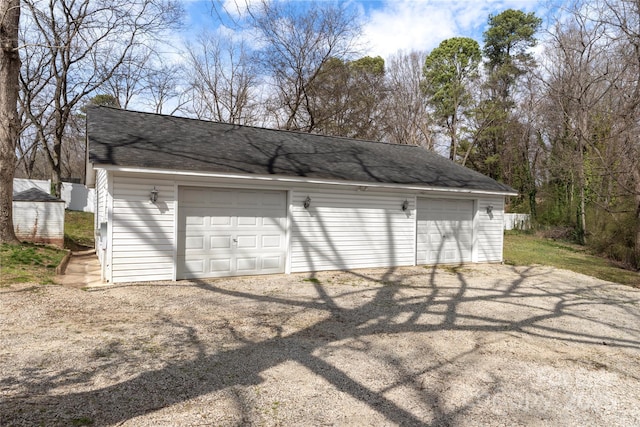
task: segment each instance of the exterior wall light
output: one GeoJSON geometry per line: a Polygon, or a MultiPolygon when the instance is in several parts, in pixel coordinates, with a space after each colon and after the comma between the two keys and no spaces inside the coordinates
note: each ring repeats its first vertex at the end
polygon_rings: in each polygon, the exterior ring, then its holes
{"type": "Polygon", "coordinates": [[[403,212],[407,211],[408,207],[409,207],[409,203],[408,200],[406,200],[402,203],[401,208],[403,212]]]}
{"type": "Polygon", "coordinates": [[[309,208],[311,201],[311,199],[308,195],[303,202],[303,205],[305,209],[307,209],[309,208]]]}
{"type": "Polygon", "coordinates": [[[491,214],[493,210],[493,206],[492,205],[488,205],[486,208],[486,210],[487,214],[491,214]]]}
{"type": "Polygon", "coordinates": [[[150,192],[149,200],[153,203],[155,204],[157,201],[159,192],[156,188],[155,185],[152,190],[150,192]]]}

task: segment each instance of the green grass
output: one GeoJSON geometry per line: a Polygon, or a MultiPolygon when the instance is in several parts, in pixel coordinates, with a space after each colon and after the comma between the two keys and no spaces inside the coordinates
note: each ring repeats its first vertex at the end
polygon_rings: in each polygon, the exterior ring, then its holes
{"type": "Polygon", "coordinates": [[[67,211],[65,213],[65,247],[74,250],[79,250],[94,247],[94,214],[89,212],[67,211]]]}
{"type": "Polygon", "coordinates": [[[504,255],[505,263],[513,265],[546,265],[569,270],[609,281],[636,287],[640,287],[640,273],[620,268],[607,259],[590,254],[586,248],[571,243],[538,237],[534,235],[513,232],[509,232],[505,234],[504,247],[504,255]]]}
{"type": "Polygon", "coordinates": [[[66,254],[66,251],[49,246],[39,245],[28,243],[23,243],[18,245],[4,244],[0,245],[0,286],[5,286],[15,283],[33,283],[48,284],[52,283],[56,268],[66,254]]]}
{"type": "MultiPolygon", "coordinates": [[[[28,243],[23,243],[18,245],[0,244],[0,286],[6,286],[13,283],[33,283],[48,284],[53,283],[56,268],[66,254],[66,251],[53,247],[28,243]]],[[[93,213],[65,211],[65,248],[73,250],[80,250],[94,247],[93,220],[93,213]]]]}

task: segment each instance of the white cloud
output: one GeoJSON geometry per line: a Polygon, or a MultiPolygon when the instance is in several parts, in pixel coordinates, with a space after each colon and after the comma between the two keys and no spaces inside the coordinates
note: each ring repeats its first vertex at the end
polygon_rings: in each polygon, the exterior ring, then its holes
{"type": "Polygon", "coordinates": [[[234,17],[242,17],[246,14],[248,10],[254,6],[258,5],[265,0],[224,0],[223,5],[225,12],[234,17]]]}
{"type": "Polygon", "coordinates": [[[382,56],[386,58],[400,50],[407,51],[417,50],[422,51],[429,51],[438,46],[441,41],[451,37],[462,36],[474,38],[482,45],[482,35],[490,14],[497,14],[508,8],[520,9],[528,12],[541,8],[542,0],[459,0],[455,1],[439,0],[383,0],[364,17],[364,31],[365,41],[368,45],[367,54],[382,56]]]}
{"type": "Polygon", "coordinates": [[[364,25],[364,36],[369,48],[369,55],[380,55],[386,58],[400,49],[405,51],[420,50],[429,50],[438,45],[441,40],[456,35],[456,26],[450,9],[441,7],[431,2],[401,1],[397,2],[385,2],[381,8],[372,10],[364,25]]]}

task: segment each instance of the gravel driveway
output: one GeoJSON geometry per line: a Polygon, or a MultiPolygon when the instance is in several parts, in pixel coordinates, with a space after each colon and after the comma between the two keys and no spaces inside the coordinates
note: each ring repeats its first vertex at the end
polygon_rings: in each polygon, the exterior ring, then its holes
{"type": "Polygon", "coordinates": [[[55,286],[22,285],[0,288],[0,425],[114,425],[139,426],[254,425],[457,425],[640,425],[640,290],[600,281],[589,277],[552,268],[483,265],[458,268],[400,268],[318,273],[314,275],[286,275],[109,286],[85,291],[55,286]]]}

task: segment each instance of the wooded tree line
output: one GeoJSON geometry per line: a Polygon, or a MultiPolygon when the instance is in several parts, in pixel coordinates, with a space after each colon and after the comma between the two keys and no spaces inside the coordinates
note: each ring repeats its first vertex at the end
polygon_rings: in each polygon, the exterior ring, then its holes
{"type": "Polygon", "coordinates": [[[83,108],[93,103],[227,122],[423,146],[514,187],[521,195],[509,200],[510,211],[531,213],[539,223],[564,228],[577,241],[588,244],[622,262],[638,267],[640,263],[640,17],[640,0],[580,0],[558,12],[556,19],[543,29],[540,17],[512,9],[490,16],[482,42],[463,37],[447,39],[431,52],[399,52],[386,60],[362,55],[360,17],[346,2],[237,2],[234,10],[225,9],[223,2],[211,2],[212,19],[221,27],[198,35],[181,54],[168,55],[167,40],[171,31],[181,24],[180,3],[168,0],[23,0],[19,42],[21,61],[19,111],[21,134],[16,148],[19,176],[60,179],[81,176],[84,159],[83,108]]]}

